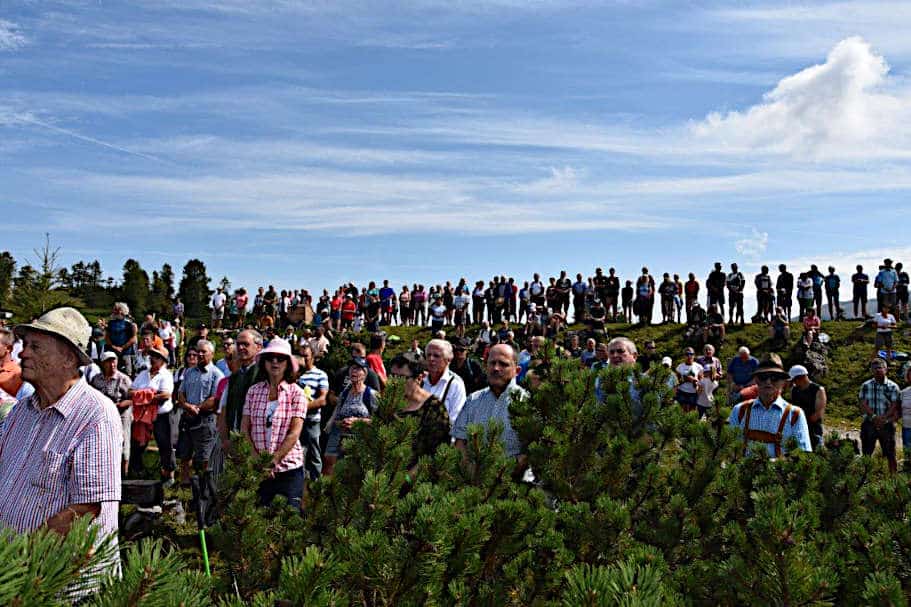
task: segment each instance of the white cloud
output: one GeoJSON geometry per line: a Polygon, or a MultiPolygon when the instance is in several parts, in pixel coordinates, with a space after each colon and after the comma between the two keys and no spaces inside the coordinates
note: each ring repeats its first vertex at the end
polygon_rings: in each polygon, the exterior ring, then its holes
{"type": "Polygon", "coordinates": [[[801,160],[824,160],[854,158],[879,158],[908,154],[909,120],[911,116],[911,94],[907,91],[889,92],[888,67],[884,58],[874,52],[870,45],[859,37],[851,37],[841,41],[829,52],[825,63],[809,67],[780,81],[775,89],[766,94],[762,102],[746,110],[711,114],[703,121],[692,125],[691,131],[697,141],[726,148],[735,154],[754,153],[789,156],[801,160]]]}
{"type": "Polygon", "coordinates": [[[28,43],[26,36],[22,34],[18,25],[9,21],[0,19],[0,51],[11,51],[20,48],[28,43]]]}
{"type": "Polygon", "coordinates": [[[759,232],[756,228],[752,228],[752,232],[750,236],[735,242],[735,248],[737,252],[744,256],[754,260],[760,258],[766,251],[768,246],[769,234],[766,232],[759,232]]]}
{"type": "Polygon", "coordinates": [[[543,195],[560,194],[565,194],[571,192],[577,188],[579,175],[576,169],[570,166],[561,167],[550,167],[550,176],[544,179],[521,185],[516,188],[517,192],[525,194],[543,195]]]}

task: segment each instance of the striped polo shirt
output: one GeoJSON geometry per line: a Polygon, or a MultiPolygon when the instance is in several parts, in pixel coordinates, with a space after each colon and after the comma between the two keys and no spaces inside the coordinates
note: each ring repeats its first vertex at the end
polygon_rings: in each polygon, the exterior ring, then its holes
{"type": "Polygon", "coordinates": [[[83,377],[54,404],[42,410],[36,394],[20,400],[10,413],[0,434],[0,523],[19,532],[27,532],[39,528],[50,518],[70,505],[100,503],[101,507],[96,523],[100,528],[99,539],[113,533],[115,544],[118,527],[118,507],[121,496],[121,477],[122,422],[112,401],[88,384],[83,377]]]}
{"type": "MultiPolygon", "coordinates": [[[[314,367],[304,372],[297,380],[298,384],[302,387],[308,386],[311,391],[311,398],[325,395],[329,389],[329,383],[327,374],[323,371],[314,366],[314,367]]],[[[306,417],[307,421],[319,421],[321,418],[320,409],[309,410],[306,417]]]]}

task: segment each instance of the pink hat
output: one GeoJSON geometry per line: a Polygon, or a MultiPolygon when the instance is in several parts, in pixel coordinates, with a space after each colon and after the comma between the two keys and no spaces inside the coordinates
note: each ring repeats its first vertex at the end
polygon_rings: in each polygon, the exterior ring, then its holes
{"type": "Polygon", "coordinates": [[[299,364],[297,359],[292,353],[291,345],[286,340],[279,338],[274,338],[269,341],[268,346],[261,350],[257,357],[257,360],[264,356],[271,354],[280,354],[288,357],[292,366],[292,370],[295,374],[298,372],[299,364]]]}

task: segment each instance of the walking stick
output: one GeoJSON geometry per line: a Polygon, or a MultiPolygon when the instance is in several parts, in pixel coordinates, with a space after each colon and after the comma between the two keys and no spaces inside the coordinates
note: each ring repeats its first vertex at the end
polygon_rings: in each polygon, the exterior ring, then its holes
{"type": "Polygon", "coordinates": [[[194,474],[191,478],[191,485],[194,502],[195,500],[197,525],[198,525],[201,550],[207,577],[211,577],[210,566],[205,535],[206,523],[205,509],[208,504],[208,497],[204,494],[208,492],[208,483],[206,482],[204,491],[200,477],[194,474]]]}

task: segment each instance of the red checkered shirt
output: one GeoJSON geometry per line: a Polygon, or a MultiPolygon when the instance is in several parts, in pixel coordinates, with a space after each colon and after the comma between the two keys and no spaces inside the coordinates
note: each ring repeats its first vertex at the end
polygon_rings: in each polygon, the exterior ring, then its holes
{"type": "MultiPolygon", "coordinates": [[[[267,420],[270,384],[265,381],[254,385],[248,390],[242,416],[249,416],[251,421],[251,433],[254,446],[261,452],[275,453],[289,432],[292,419],[296,417],[302,419],[306,417],[307,402],[303,391],[298,385],[282,382],[278,389],[278,405],[271,418],[271,441],[267,441],[269,434],[267,426],[267,420]]],[[[275,468],[276,473],[301,468],[304,464],[305,454],[298,440],[292,448],[275,468]]]]}

